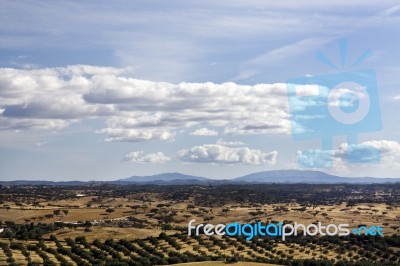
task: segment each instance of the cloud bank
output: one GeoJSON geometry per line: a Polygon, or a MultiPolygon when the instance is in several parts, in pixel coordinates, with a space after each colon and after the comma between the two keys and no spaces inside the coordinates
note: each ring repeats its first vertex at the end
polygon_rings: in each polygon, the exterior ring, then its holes
{"type": "Polygon", "coordinates": [[[178,152],[178,156],[182,161],[189,162],[203,163],[218,164],[234,164],[239,163],[251,165],[258,165],[275,164],[278,152],[274,151],[267,153],[265,153],[259,150],[251,149],[247,147],[231,147],[225,146],[218,144],[208,144],[200,146],[196,146],[190,149],[186,150],[185,149],[178,152]]]}
{"type": "Polygon", "coordinates": [[[172,159],[160,152],[145,155],[143,151],[136,151],[128,154],[122,159],[122,162],[144,163],[164,163],[169,161],[172,159]]]}
{"type": "Polygon", "coordinates": [[[393,164],[400,155],[400,143],[396,141],[384,140],[373,140],[363,142],[356,145],[350,145],[346,143],[342,143],[339,147],[333,150],[326,151],[314,150],[306,152],[298,151],[297,154],[299,161],[306,167],[313,167],[326,165],[327,166],[332,166],[336,168],[341,168],[348,163],[349,158],[354,159],[360,163],[364,162],[369,163],[371,162],[376,163],[380,162],[384,165],[393,164]],[[349,155],[348,150],[352,151],[353,155],[349,155]]]}
{"type": "Polygon", "coordinates": [[[107,126],[96,132],[108,135],[105,140],[134,142],[152,140],[173,140],[179,130],[192,127],[201,127],[191,135],[218,135],[217,131],[208,129],[208,127],[221,128],[222,134],[250,134],[290,133],[290,123],[287,109],[286,90],[285,84],[260,84],[252,86],[232,83],[215,84],[210,82],[204,83],[183,83],[175,84],[164,82],[156,82],[131,78],[131,69],[77,65],[67,67],[36,69],[26,69],[0,68],[0,130],[29,130],[33,129],[52,130],[59,130],[66,127],[70,124],[83,119],[103,119],[107,126]]]}
{"type": "Polygon", "coordinates": [[[218,136],[219,132],[215,130],[211,130],[207,128],[202,128],[198,129],[190,133],[190,135],[199,136],[218,136]]]}

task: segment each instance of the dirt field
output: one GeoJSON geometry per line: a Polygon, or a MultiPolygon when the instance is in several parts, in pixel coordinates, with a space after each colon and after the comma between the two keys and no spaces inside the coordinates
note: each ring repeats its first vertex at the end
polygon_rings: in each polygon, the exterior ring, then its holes
{"type": "MultiPolygon", "coordinates": [[[[242,195],[243,187],[237,186],[238,192],[227,191],[222,197],[217,187],[211,194],[209,188],[185,187],[186,191],[179,187],[131,187],[138,192],[132,192],[124,187],[100,187],[73,190],[71,187],[55,188],[58,192],[45,190],[35,187],[18,187],[0,191],[0,228],[3,239],[0,238],[0,265],[27,265],[28,261],[42,264],[46,261],[51,261],[57,265],[96,265],[100,263],[99,258],[111,264],[114,260],[126,263],[140,260],[142,265],[173,264],[190,261],[192,263],[180,265],[225,265],[224,261],[234,258],[242,262],[233,265],[253,265],[246,261],[272,263],[255,265],[271,265],[282,264],[294,260],[307,260],[324,261],[329,264],[344,261],[368,260],[372,261],[399,262],[400,240],[398,236],[400,225],[400,206],[392,186],[374,187],[304,187],[306,197],[295,199],[300,193],[291,193],[290,188],[287,192],[278,194],[279,198],[270,197],[269,193],[257,195],[259,187],[255,186],[242,195]],[[225,224],[234,222],[245,223],[255,223],[261,220],[264,224],[279,222],[309,224],[321,222],[323,225],[347,223],[351,229],[363,225],[369,226],[378,225],[384,228],[385,239],[369,237],[367,242],[352,234],[346,238],[315,237],[303,239],[292,237],[285,242],[278,238],[264,238],[247,241],[243,238],[235,238],[208,236],[188,237],[187,231],[188,221],[196,219],[195,225],[200,223],[225,224]],[[319,196],[322,200],[317,197],[307,197],[307,193],[315,190],[330,191],[328,196],[319,196]],[[264,197],[269,197],[273,203],[259,203],[265,201],[264,197]],[[218,262],[192,262],[204,260],[218,262]],[[258,198],[254,202],[248,199],[258,198]]],[[[270,193],[277,193],[275,189],[270,193]]]]}
{"type": "MultiPolygon", "coordinates": [[[[62,205],[60,201],[56,207],[42,209],[28,208],[18,208],[9,202],[10,209],[0,208],[0,221],[12,221],[18,223],[36,223],[40,222],[51,223],[58,221],[68,222],[85,221],[106,221],[115,222],[126,219],[132,216],[138,219],[149,222],[150,229],[156,233],[160,232],[158,214],[151,211],[155,209],[160,210],[156,205],[163,204],[171,204],[167,212],[174,212],[172,223],[179,226],[187,226],[188,221],[195,218],[197,223],[207,222],[215,224],[222,223],[229,223],[236,221],[249,223],[257,220],[266,221],[295,221],[298,223],[308,224],[319,221],[325,224],[333,223],[338,224],[343,223],[347,223],[352,227],[362,224],[371,225],[381,225],[384,229],[385,234],[399,233],[400,217],[400,208],[394,208],[385,204],[361,204],[356,206],[348,207],[344,203],[339,205],[308,207],[303,211],[298,211],[303,207],[298,204],[293,204],[282,206],[283,204],[265,205],[258,207],[240,207],[230,204],[221,207],[213,208],[197,208],[187,209],[187,204],[181,203],[176,205],[168,202],[157,202],[148,204],[145,210],[139,209],[135,211],[125,205],[118,207],[114,207],[112,213],[107,213],[106,208],[93,207],[87,208],[84,201],[78,208],[69,208],[70,204],[62,205]],[[55,210],[60,210],[61,214],[48,218],[45,215],[52,215],[55,210]],[[67,209],[68,213],[66,216],[62,211],[67,209]],[[284,206],[283,210],[277,209],[284,206]],[[254,216],[254,212],[260,213],[254,216]]],[[[122,234],[126,234],[130,237],[142,237],[140,233],[137,235],[126,228],[122,234]]],[[[107,237],[117,236],[121,233],[121,229],[114,232],[103,234],[107,237]]],[[[121,205],[123,201],[114,201],[115,206],[121,205]]],[[[105,230],[100,228],[98,232],[101,236],[105,230]]]]}
{"type": "Polygon", "coordinates": [[[244,262],[239,262],[232,264],[231,264],[224,262],[194,262],[192,263],[187,263],[175,264],[178,266],[218,266],[225,265],[244,266],[273,266],[278,264],[266,264],[262,263],[244,262]]]}

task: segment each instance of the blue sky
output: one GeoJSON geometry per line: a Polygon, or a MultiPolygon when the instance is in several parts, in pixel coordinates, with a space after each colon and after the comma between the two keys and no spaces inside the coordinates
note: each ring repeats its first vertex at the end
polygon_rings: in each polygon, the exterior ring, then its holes
{"type": "Polygon", "coordinates": [[[228,178],[265,170],[299,168],[298,160],[305,156],[304,150],[321,148],[321,139],[294,140],[288,102],[286,82],[296,77],[312,77],[368,69],[375,70],[382,128],[373,132],[365,132],[359,127],[358,143],[372,147],[380,152],[380,163],[350,163],[345,159],[348,146],[345,135],[335,136],[329,153],[334,165],[319,170],[346,176],[399,177],[400,163],[399,107],[400,57],[398,46],[400,39],[400,6],[397,1],[301,1],[284,1],[255,1],[4,1],[0,1],[0,179],[106,180],[165,172],[178,172],[214,178],[228,178]],[[338,40],[348,40],[346,62],[342,68],[338,40]],[[335,69],[315,59],[318,50],[340,67],[335,69]],[[373,54],[354,68],[349,67],[368,48],[373,54]]]}

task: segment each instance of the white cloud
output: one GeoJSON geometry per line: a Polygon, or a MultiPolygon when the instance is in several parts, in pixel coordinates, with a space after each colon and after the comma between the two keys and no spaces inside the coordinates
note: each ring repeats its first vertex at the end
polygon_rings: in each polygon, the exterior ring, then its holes
{"type": "Polygon", "coordinates": [[[178,152],[178,156],[182,161],[191,162],[203,163],[220,164],[234,164],[239,163],[251,165],[256,165],[275,164],[278,152],[274,151],[267,153],[265,153],[259,150],[251,149],[247,147],[229,147],[217,144],[208,144],[200,146],[196,146],[188,150],[181,150],[178,152]]]}
{"type": "Polygon", "coordinates": [[[381,154],[384,158],[399,156],[400,156],[400,143],[396,141],[386,140],[374,140],[370,141],[366,141],[360,144],[364,145],[371,146],[377,149],[381,154]]]}
{"type": "Polygon", "coordinates": [[[91,79],[98,75],[123,73],[124,69],[79,65],[75,65],[61,68],[25,69],[0,68],[0,109],[2,109],[0,120],[2,121],[0,129],[45,129],[58,130],[68,126],[72,122],[79,120],[83,118],[111,115],[113,111],[112,106],[106,105],[96,105],[85,102],[82,95],[90,89],[91,79]]]}
{"type": "Polygon", "coordinates": [[[331,167],[339,169],[345,168],[352,163],[357,163],[354,165],[365,164],[372,164],[379,163],[388,166],[400,159],[400,143],[396,141],[384,140],[375,140],[371,141],[366,141],[358,144],[349,145],[346,143],[342,143],[337,149],[324,151],[318,150],[298,151],[297,154],[299,161],[303,166],[315,168],[331,167]]]}
{"type": "Polygon", "coordinates": [[[145,155],[143,151],[136,151],[128,154],[121,160],[124,162],[143,163],[164,163],[169,161],[172,159],[160,152],[145,155]]]}
{"type": "Polygon", "coordinates": [[[175,84],[130,78],[131,69],[125,69],[79,65],[65,67],[25,70],[6,68],[0,68],[0,109],[1,129],[60,129],[67,126],[72,122],[88,118],[96,118],[105,120],[107,127],[96,132],[107,134],[107,141],[172,140],[180,129],[195,127],[200,127],[193,135],[215,135],[220,132],[224,134],[255,134],[290,133],[290,125],[286,95],[286,84],[278,84],[239,85],[231,82],[220,84],[210,83],[183,83],[175,84]],[[218,128],[218,132],[207,128],[218,128]]]}
{"type": "Polygon", "coordinates": [[[320,94],[319,89],[319,85],[299,85],[295,87],[296,92],[296,96],[298,97],[309,96],[316,96],[320,94]]]}
{"type": "Polygon", "coordinates": [[[199,129],[198,129],[190,133],[190,135],[199,136],[218,136],[218,131],[207,129],[209,128],[201,128],[199,129]]]}
{"type": "Polygon", "coordinates": [[[354,105],[356,100],[360,100],[360,101],[368,97],[368,94],[365,88],[366,87],[359,86],[351,88],[343,87],[337,88],[330,93],[329,98],[329,104],[330,106],[341,107],[350,107],[354,105]]]}
{"type": "Polygon", "coordinates": [[[400,95],[398,95],[394,97],[393,100],[400,100],[400,95]]]}
{"type": "Polygon", "coordinates": [[[97,131],[97,133],[106,133],[108,136],[105,141],[126,142],[137,142],[149,140],[168,140],[173,139],[174,133],[167,131],[160,130],[156,129],[139,129],[141,130],[136,129],[116,128],[107,128],[97,131]]]}

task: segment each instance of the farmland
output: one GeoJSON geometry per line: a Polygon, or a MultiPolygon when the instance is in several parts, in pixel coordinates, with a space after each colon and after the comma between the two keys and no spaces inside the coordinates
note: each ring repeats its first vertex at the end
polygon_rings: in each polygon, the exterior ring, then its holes
{"type": "Polygon", "coordinates": [[[366,265],[372,261],[384,265],[394,265],[399,263],[400,249],[399,227],[400,223],[399,185],[273,185],[241,185],[219,186],[177,185],[173,186],[92,184],[83,186],[2,186],[0,196],[0,218],[2,231],[0,235],[0,265],[156,265],[195,262],[254,262],[287,265],[366,265]],[[384,229],[384,236],[305,236],[289,237],[284,241],[275,237],[256,237],[249,241],[242,237],[212,236],[188,236],[187,225],[190,219],[196,219],[196,223],[226,224],[235,221],[246,223],[264,222],[303,223],[346,223],[354,227],[361,225],[381,225],[384,229]]]}

